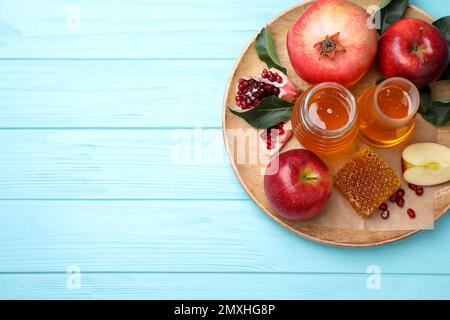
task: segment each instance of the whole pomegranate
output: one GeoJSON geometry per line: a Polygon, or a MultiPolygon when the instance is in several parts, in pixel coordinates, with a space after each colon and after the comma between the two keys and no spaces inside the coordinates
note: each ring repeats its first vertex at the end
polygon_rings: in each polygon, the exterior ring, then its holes
{"type": "Polygon", "coordinates": [[[253,108],[264,98],[275,95],[284,100],[291,101],[295,99],[298,94],[298,91],[294,84],[290,81],[286,75],[279,71],[274,69],[264,69],[259,77],[244,77],[239,79],[237,87],[236,101],[237,107],[244,110],[253,108]]]}
{"type": "Polygon", "coordinates": [[[291,63],[297,74],[305,81],[312,84],[330,81],[340,83],[346,86],[351,86],[360,80],[368,71],[376,56],[377,50],[377,34],[376,29],[371,27],[369,15],[365,10],[357,5],[345,0],[319,0],[312,4],[308,9],[289,29],[287,37],[287,48],[291,63]]]}

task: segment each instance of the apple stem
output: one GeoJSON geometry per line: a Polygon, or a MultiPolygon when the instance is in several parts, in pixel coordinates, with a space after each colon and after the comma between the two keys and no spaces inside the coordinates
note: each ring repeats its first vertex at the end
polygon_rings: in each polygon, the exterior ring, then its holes
{"type": "Polygon", "coordinates": [[[424,33],[424,27],[420,27],[419,30],[419,34],[418,41],[416,47],[417,50],[420,45],[422,41],[423,31],[424,33]]]}

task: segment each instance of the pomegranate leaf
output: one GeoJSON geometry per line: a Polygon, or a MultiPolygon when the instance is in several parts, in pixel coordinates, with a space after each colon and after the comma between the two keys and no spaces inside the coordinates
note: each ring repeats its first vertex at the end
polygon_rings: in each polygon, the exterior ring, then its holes
{"type": "Polygon", "coordinates": [[[432,23],[432,25],[439,29],[444,35],[445,36],[448,43],[450,46],[450,16],[446,16],[439,19],[432,23]]]}
{"type": "Polygon", "coordinates": [[[422,115],[423,118],[432,124],[436,126],[443,126],[447,124],[450,120],[450,100],[446,101],[432,100],[431,94],[431,90],[429,86],[420,89],[421,104],[418,112],[422,115]]]}
{"type": "MultiPolygon", "coordinates": [[[[449,47],[449,51],[450,49],[450,16],[446,16],[435,21],[433,24],[436,27],[443,33],[447,40],[449,47]]],[[[450,65],[449,65],[444,73],[439,80],[450,80],[450,65]]]]}
{"type": "Polygon", "coordinates": [[[450,120],[450,101],[432,101],[431,107],[429,109],[426,113],[421,113],[422,117],[428,121],[436,126],[443,126],[447,124],[450,120]]]}
{"type": "Polygon", "coordinates": [[[446,70],[443,74],[439,80],[439,81],[446,80],[450,80],[450,64],[449,64],[446,70]]]}
{"type": "Polygon", "coordinates": [[[277,124],[282,121],[290,119],[293,107],[293,103],[283,100],[275,96],[269,96],[261,101],[255,108],[246,110],[237,110],[230,107],[228,108],[232,113],[244,119],[248,123],[252,126],[258,129],[265,129],[273,126],[277,124]]]}
{"type": "Polygon", "coordinates": [[[277,55],[272,34],[268,26],[265,26],[260,32],[257,36],[255,43],[256,50],[258,54],[259,58],[267,64],[268,68],[273,68],[277,69],[286,74],[287,70],[281,66],[278,55],[277,55]]]}
{"type": "Polygon", "coordinates": [[[391,25],[398,20],[402,18],[408,6],[409,2],[409,0],[392,0],[391,2],[384,7],[381,11],[381,31],[382,33],[391,25]]]}
{"type": "Polygon", "coordinates": [[[392,0],[381,0],[380,5],[380,9],[382,9],[386,7],[388,5],[389,5],[392,0]]]}
{"type": "Polygon", "coordinates": [[[419,90],[420,94],[420,102],[419,113],[426,113],[431,107],[432,103],[431,92],[431,88],[428,86],[424,87],[419,90]]]}

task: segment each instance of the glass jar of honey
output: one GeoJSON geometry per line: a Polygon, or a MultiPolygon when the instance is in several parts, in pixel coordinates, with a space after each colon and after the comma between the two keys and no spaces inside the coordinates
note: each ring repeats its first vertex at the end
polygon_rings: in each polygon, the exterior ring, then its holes
{"type": "Polygon", "coordinates": [[[325,82],[310,88],[301,95],[297,100],[294,107],[292,115],[293,130],[296,137],[304,147],[314,152],[327,155],[345,150],[351,146],[355,140],[358,134],[358,113],[355,99],[350,91],[340,84],[332,82],[325,82]]]}
{"type": "Polygon", "coordinates": [[[405,78],[395,77],[386,80],[380,84],[369,89],[358,98],[358,106],[361,115],[360,130],[360,136],[363,141],[376,147],[383,148],[392,147],[406,140],[412,134],[415,124],[415,117],[420,104],[420,96],[418,91],[414,84],[405,78]]]}

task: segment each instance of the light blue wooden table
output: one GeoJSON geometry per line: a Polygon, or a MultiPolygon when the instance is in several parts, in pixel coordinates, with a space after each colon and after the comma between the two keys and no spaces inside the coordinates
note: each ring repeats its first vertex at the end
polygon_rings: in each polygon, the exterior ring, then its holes
{"type": "MultiPolygon", "coordinates": [[[[388,246],[364,249],[333,248],[309,242],[285,230],[260,211],[241,188],[228,163],[191,162],[179,164],[173,153],[181,134],[193,134],[196,126],[201,126],[220,154],[224,150],[221,135],[221,102],[228,75],[241,50],[258,29],[279,12],[295,4],[296,0],[191,0],[147,0],[121,1],[99,0],[0,0],[0,298],[155,298],[196,299],[229,298],[248,299],[271,298],[450,298],[450,219],[447,215],[436,225],[436,229],[388,246]],[[369,289],[367,269],[374,264],[381,269],[381,287],[369,289]]],[[[450,14],[450,3],[446,0],[417,0],[413,2],[438,17],[450,14]]]]}

